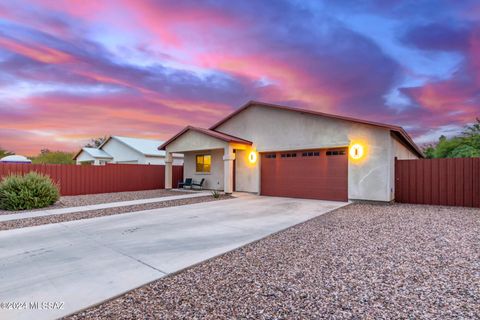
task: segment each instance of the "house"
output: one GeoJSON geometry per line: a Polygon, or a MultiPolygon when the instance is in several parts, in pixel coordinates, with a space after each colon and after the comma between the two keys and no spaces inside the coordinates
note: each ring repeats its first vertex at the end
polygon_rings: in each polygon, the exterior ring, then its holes
{"type": "Polygon", "coordinates": [[[161,145],[158,149],[166,151],[166,165],[165,186],[171,189],[172,153],[184,153],[184,178],[205,179],[205,188],[221,190],[227,193],[234,191],[242,191],[265,195],[345,201],[349,199],[384,201],[391,201],[394,197],[394,159],[410,159],[423,158],[423,154],[402,127],[370,121],[254,101],[253,100],[209,128],[187,127],[161,145]]]}
{"type": "Polygon", "coordinates": [[[0,159],[0,163],[7,163],[26,164],[30,164],[32,161],[26,157],[21,155],[8,155],[10,156],[6,156],[0,159]]]}
{"type": "MultiPolygon", "coordinates": [[[[107,163],[128,164],[147,164],[164,165],[165,151],[158,150],[158,146],[164,141],[116,136],[111,136],[97,148],[92,148],[84,147],[73,158],[77,164],[84,164],[103,165],[107,163]]],[[[183,165],[183,155],[179,154],[174,154],[173,159],[173,165],[183,165]]]]}

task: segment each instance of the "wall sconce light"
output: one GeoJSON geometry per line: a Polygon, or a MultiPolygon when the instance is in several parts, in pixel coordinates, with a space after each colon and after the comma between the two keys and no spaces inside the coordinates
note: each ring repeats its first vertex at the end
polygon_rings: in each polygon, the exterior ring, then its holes
{"type": "Polygon", "coordinates": [[[354,144],[350,147],[350,151],[349,152],[352,159],[359,159],[363,157],[364,153],[364,148],[362,145],[358,144],[354,144]]]}
{"type": "Polygon", "coordinates": [[[257,153],[253,151],[249,153],[248,158],[249,162],[253,164],[254,163],[256,162],[257,158],[257,153]]]}

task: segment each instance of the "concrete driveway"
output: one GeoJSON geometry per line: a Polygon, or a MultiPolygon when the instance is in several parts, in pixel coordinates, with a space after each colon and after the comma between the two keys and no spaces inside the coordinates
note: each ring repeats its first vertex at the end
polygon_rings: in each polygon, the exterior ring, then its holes
{"type": "Polygon", "coordinates": [[[0,319],[52,319],[66,315],[187,267],[264,237],[268,235],[345,205],[346,203],[325,201],[255,196],[246,194],[236,194],[237,199],[144,211],[0,232],[0,304],[0,319]]]}

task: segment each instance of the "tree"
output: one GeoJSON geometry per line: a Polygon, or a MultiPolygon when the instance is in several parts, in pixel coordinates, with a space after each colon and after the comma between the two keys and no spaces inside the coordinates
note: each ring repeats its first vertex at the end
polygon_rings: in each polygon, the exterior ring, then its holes
{"type": "Polygon", "coordinates": [[[454,158],[465,158],[476,157],[480,157],[480,149],[473,148],[471,145],[463,144],[461,145],[460,145],[450,152],[449,157],[454,158]]]}
{"type": "Polygon", "coordinates": [[[427,144],[422,147],[422,150],[427,159],[429,159],[434,158],[435,146],[435,144],[427,144]]]}
{"type": "Polygon", "coordinates": [[[476,123],[466,127],[462,134],[468,142],[468,146],[469,145],[478,150],[480,150],[480,118],[476,118],[476,123]]]}
{"type": "Polygon", "coordinates": [[[74,153],[69,152],[57,151],[51,151],[47,149],[42,149],[39,155],[35,157],[32,158],[32,163],[37,164],[73,164],[75,163],[73,159],[74,153]]]}
{"type": "Polygon", "coordinates": [[[474,124],[466,126],[463,132],[459,135],[451,138],[447,138],[442,135],[436,144],[424,147],[424,152],[427,158],[457,158],[476,157],[480,157],[480,120],[478,117],[474,124]]]}
{"type": "Polygon", "coordinates": [[[88,143],[84,145],[84,147],[93,148],[97,148],[105,142],[108,138],[107,136],[103,136],[103,137],[92,138],[88,143]]]}
{"type": "Polygon", "coordinates": [[[0,147],[0,158],[2,158],[6,156],[12,155],[15,154],[11,152],[0,147]]]}

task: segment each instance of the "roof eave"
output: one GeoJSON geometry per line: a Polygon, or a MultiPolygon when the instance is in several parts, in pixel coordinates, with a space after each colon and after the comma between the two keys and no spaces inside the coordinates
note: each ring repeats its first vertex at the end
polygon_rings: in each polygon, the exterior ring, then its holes
{"type": "Polygon", "coordinates": [[[392,131],[398,132],[408,143],[411,147],[419,156],[423,158],[425,157],[423,153],[417,145],[413,141],[406,131],[401,127],[399,126],[359,119],[343,116],[334,115],[310,110],[296,108],[258,101],[250,100],[238,109],[219,121],[209,128],[210,130],[214,130],[224,123],[251,106],[256,105],[264,106],[283,110],[292,111],[314,115],[328,117],[346,121],[354,122],[388,129],[392,131]]]}
{"type": "MultiPolygon", "coordinates": [[[[250,145],[254,144],[250,141],[238,138],[233,137],[223,133],[215,131],[215,134],[209,132],[208,133],[209,129],[204,129],[198,128],[191,126],[187,126],[178,133],[168,140],[165,143],[158,147],[158,150],[165,150],[166,146],[167,146],[172,142],[181,136],[185,133],[190,130],[197,132],[202,133],[206,135],[226,142],[232,143],[236,143],[250,145]]],[[[209,130],[212,131],[214,130],[209,130]]]]}

